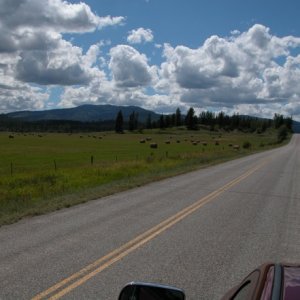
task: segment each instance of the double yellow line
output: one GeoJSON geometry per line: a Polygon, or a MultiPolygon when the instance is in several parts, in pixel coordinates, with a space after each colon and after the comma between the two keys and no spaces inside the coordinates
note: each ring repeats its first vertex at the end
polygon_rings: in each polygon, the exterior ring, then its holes
{"type": "Polygon", "coordinates": [[[142,246],[157,236],[182,220],[206,204],[214,199],[227,190],[234,186],[248,177],[267,163],[266,161],[257,165],[238,177],[223,186],[200,199],[191,205],[183,209],[174,215],[150,229],[123,245],[85,267],[79,271],[61,281],[44,291],[35,296],[32,300],[51,299],[58,299],[65,295],[74,289],[81,285],[113,264],[117,262],[138,248],[142,246]]]}

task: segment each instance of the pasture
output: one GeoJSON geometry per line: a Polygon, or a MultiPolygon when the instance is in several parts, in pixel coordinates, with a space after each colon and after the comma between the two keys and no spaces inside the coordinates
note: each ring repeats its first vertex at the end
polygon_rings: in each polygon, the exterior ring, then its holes
{"type": "Polygon", "coordinates": [[[268,131],[263,134],[248,134],[237,132],[230,133],[222,132],[213,132],[204,130],[192,131],[169,129],[171,130],[146,130],[142,133],[132,133],[118,134],[111,132],[103,132],[78,134],[56,133],[0,133],[0,225],[13,222],[25,216],[40,214],[94,199],[156,180],[171,176],[266,149],[276,146],[276,132],[272,130],[268,131]],[[157,148],[151,148],[149,144],[157,144],[157,148]],[[234,145],[239,145],[239,149],[235,149],[234,145]]]}

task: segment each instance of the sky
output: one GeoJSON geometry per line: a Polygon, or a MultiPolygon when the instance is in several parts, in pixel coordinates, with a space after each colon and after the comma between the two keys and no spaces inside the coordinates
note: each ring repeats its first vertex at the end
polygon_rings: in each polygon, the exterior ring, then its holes
{"type": "Polygon", "coordinates": [[[160,113],[173,113],[178,107],[185,113],[191,106],[198,112],[205,110],[230,114],[236,113],[271,118],[276,112],[300,121],[300,0],[250,0],[102,0],[70,1],[56,0],[0,0],[0,113],[24,110],[40,110],[71,107],[88,104],[136,105],[160,113]]]}

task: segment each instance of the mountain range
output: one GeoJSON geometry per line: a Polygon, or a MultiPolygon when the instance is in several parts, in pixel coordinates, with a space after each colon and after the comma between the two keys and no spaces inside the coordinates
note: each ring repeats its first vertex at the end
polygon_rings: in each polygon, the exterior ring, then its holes
{"type": "Polygon", "coordinates": [[[87,104],[72,108],[56,109],[40,111],[22,111],[14,112],[6,114],[7,117],[15,119],[20,119],[24,121],[31,121],[58,120],[78,121],[83,122],[94,122],[115,120],[118,112],[122,111],[123,116],[124,120],[128,120],[130,115],[133,111],[138,114],[138,117],[141,122],[145,122],[150,114],[152,121],[158,120],[160,115],[152,111],[148,110],[135,106],[125,106],[103,105],[93,105],[87,104]]]}

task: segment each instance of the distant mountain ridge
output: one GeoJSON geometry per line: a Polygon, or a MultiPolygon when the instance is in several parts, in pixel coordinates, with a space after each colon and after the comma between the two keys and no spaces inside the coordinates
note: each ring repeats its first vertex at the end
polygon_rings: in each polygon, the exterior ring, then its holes
{"type": "Polygon", "coordinates": [[[94,122],[115,120],[117,114],[121,109],[123,116],[124,120],[128,120],[129,116],[133,111],[138,114],[139,121],[145,122],[150,114],[152,121],[157,120],[160,115],[152,111],[144,109],[140,107],[136,106],[125,106],[103,105],[95,105],[87,104],[72,108],[55,109],[40,111],[24,111],[12,112],[5,115],[9,117],[15,119],[20,119],[24,121],[31,121],[58,120],[76,121],[85,122],[94,122]]]}
{"type": "Polygon", "coordinates": [[[293,121],[293,129],[294,133],[300,133],[300,122],[296,121],[293,121]]]}
{"type": "MultiPolygon", "coordinates": [[[[116,119],[117,113],[121,110],[123,114],[124,121],[128,121],[130,115],[133,111],[138,114],[139,122],[145,122],[150,114],[152,121],[156,121],[160,118],[160,114],[142,108],[137,106],[126,106],[104,105],[99,105],[85,104],[77,107],[57,109],[38,111],[20,111],[8,113],[2,115],[16,120],[20,120],[29,122],[54,120],[55,121],[62,121],[60,120],[68,121],[91,122],[111,121],[116,119]]],[[[293,129],[295,133],[300,133],[300,122],[293,121],[293,129]]],[[[256,118],[251,116],[246,115],[242,115],[239,117],[248,118],[256,118]]],[[[265,119],[263,118],[258,118],[259,119],[265,119]]]]}

